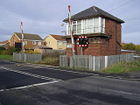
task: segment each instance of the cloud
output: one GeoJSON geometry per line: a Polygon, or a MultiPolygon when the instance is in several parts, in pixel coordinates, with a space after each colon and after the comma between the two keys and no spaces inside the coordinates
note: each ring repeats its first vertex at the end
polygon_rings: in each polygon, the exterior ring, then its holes
{"type": "Polygon", "coordinates": [[[53,1],[47,0],[41,0],[37,1],[31,0],[5,0],[1,2],[0,5],[2,7],[6,10],[12,12],[17,15],[22,16],[25,18],[31,19],[34,20],[47,21],[51,21],[57,19],[63,15],[60,14],[63,14],[63,8],[64,8],[61,1],[59,4],[59,2],[55,3],[53,2],[57,0],[51,0],[53,1]]]}
{"type": "Polygon", "coordinates": [[[139,41],[140,33],[140,32],[133,32],[131,33],[123,33],[123,36],[122,41],[126,43],[131,43],[140,44],[140,39],[139,41]]]}
{"type": "Polygon", "coordinates": [[[28,33],[36,33],[44,37],[49,34],[65,34],[60,32],[66,29],[63,28],[65,27],[61,27],[62,22],[64,18],[66,18],[68,13],[67,6],[70,5],[72,6],[72,14],[74,14],[90,7],[94,5],[107,11],[110,11],[110,13],[116,16],[125,20],[126,22],[123,26],[123,40],[127,42],[132,41],[140,44],[140,40],[139,42],[137,37],[133,40],[131,40],[131,35],[136,35],[138,38],[137,34],[140,33],[139,26],[140,28],[140,22],[139,17],[140,19],[140,14],[138,14],[138,10],[140,9],[139,5],[140,1],[136,0],[132,2],[131,1],[124,5],[125,6],[120,6],[121,4],[125,2],[126,1],[118,0],[108,0],[103,3],[103,0],[52,0],[5,0],[1,0],[0,5],[0,12],[1,16],[0,21],[0,36],[4,35],[0,39],[0,41],[5,40],[7,40],[13,32],[18,32],[20,31],[19,26],[21,21],[23,21],[24,25],[24,31],[28,33]],[[112,10],[112,9],[118,7],[116,10],[112,10]]]}

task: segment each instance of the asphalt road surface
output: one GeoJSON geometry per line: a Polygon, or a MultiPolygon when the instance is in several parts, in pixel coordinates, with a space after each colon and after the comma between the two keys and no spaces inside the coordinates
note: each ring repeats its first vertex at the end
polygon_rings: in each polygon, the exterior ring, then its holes
{"type": "Polygon", "coordinates": [[[103,77],[92,73],[68,72],[70,71],[65,70],[61,70],[52,68],[35,65],[29,65],[12,62],[0,60],[0,105],[140,105],[140,82],[138,81],[123,80],[103,77]]]}

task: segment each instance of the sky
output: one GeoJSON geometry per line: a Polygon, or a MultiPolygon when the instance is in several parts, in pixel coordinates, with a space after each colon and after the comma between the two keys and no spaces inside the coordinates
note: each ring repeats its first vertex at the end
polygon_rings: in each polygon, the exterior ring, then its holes
{"type": "Polygon", "coordinates": [[[16,32],[20,32],[20,26],[21,20],[23,23],[23,28],[25,33],[31,33],[38,34],[43,38],[50,34],[53,34],[64,35],[65,28],[63,20],[64,19],[68,16],[68,11],[67,6],[71,4],[72,13],[70,14],[75,14],[92,6],[96,6],[125,21],[125,22],[122,26],[122,42],[140,44],[140,8],[139,3],[140,5],[140,0],[0,0],[0,41],[9,40],[13,33],[16,32]]]}

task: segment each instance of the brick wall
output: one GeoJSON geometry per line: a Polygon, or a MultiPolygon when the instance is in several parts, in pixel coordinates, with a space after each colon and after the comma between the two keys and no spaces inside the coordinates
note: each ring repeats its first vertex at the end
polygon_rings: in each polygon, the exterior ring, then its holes
{"type": "Polygon", "coordinates": [[[121,45],[120,47],[121,43],[121,24],[118,23],[114,21],[110,20],[107,20],[106,18],[106,24],[105,22],[106,26],[106,29],[105,27],[106,34],[111,35],[112,35],[111,39],[109,40],[108,49],[107,50],[109,51],[108,54],[111,55],[121,54],[121,45]]]}
{"type": "Polygon", "coordinates": [[[11,47],[15,47],[15,42],[21,42],[21,40],[16,37],[18,36],[14,35],[13,35],[10,40],[10,45],[11,47]]]}
{"type": "MultiPolygon", "coordinates": [[[[121,24],[111,20],[106,19],[105,24],[105,31],[106,35],[111,35],[111,38],[109,39],[99,38],[99,39],[101,43],[90,43],[87,48],[83,48],[83,54],[86,55],[100,56],[113,55],[121,54],[121,45],[120,47],[121,41],[121,24]]],[[[68,48],[66,50],[66,54],[69,56],[73,55],[72,54],[72,49],[68,48]]],[[[79,55],[81,54],[81,52],[80,48],[76,45],[75,50],[76,48],[76,54],[79,55]]],[[[68,40],[67,38],[67,43],[70,39],[68,40]]]]}

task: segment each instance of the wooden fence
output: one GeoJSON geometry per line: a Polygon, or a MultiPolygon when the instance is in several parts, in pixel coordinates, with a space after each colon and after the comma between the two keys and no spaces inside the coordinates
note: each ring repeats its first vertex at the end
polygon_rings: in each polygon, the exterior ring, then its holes
{"type": "Polygon", "coordinates": [[[133,61],[134,59],[134,54],[127,54],[125,55],[120,55],[104,56],[85,56],[81,55],[69,56],[69,57],[65,55],[61,55],[59,61],[60,64],[58,64],[62,67],[78,68],[85,68],[90,70],[97,71],[101,70],[107,67],[112,65],[113,64],[123,61],[130,62],[128,61],[133,61]]]}
{"type": "Polygon", "coordinates": [[[38,62],[42,60],[42,55],[40,54],[34,54],[20,53],[13,53],[13,60],[17,61],[26,62],[38,62]]]}

